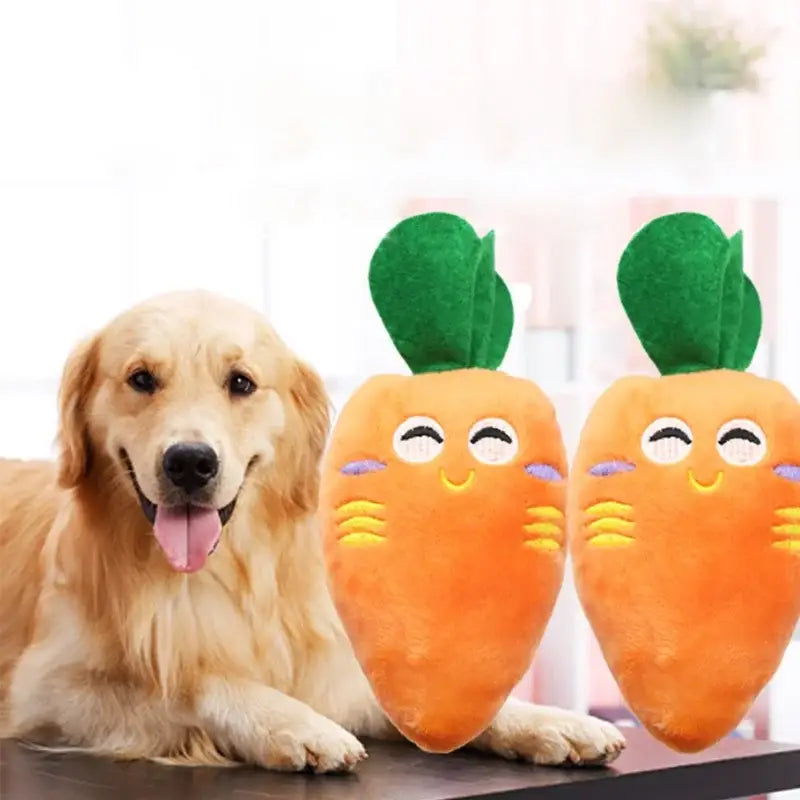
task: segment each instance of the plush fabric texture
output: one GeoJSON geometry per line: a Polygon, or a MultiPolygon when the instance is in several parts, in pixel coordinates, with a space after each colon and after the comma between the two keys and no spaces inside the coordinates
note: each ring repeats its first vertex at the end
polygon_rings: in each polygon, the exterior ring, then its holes
{"type": "Polygon", "coordinates": [[[397,225],[382,240],[372,258],[369,276],[371,294],[379,314],[397,349],[412,371],[418,373],[473,367],[494,369],[500,365],[506,353],[513,325],[513,308],[509,291],[494,268],[494,234],[489,232],[482,240],[464,219],[451,214],[434,212],[408,218],[397,225]]]}
{"type": "Polygon", "coordinates": [[[742,236],[739,232],[729,239],[714,221],[700,214],[683,212],[657,218],[646,225],[635,235],[624,251],[618,269],[618,285],[621,301],[644,348],[662,375],[725,368],[745,370],[751,362],[761,330],[761,310],[757,292],[742,270],[742,236]]]}
{"type": "MultiPolygon", "coordinates": [[[[629,706],[653,735],[676,750],[697,752],[733,730],[777,668],[800,614],[800,410],[794,397],[781,384],[738,371],[716,370],[657,378],[629,377],[616,382],[598,401],[585,424],[570,478],[568,513],[570,545],[579,596],[608,663],[629,706]],[[608,464],[629,464],[625,469],[596,468],[608,464]],[[654,463],[652,453],[661,458],[675,463],[654,463]]],[[[692,365],[699,363],[702,352],[688,349],[679,352],[692,365]]]]}
{"type": "Polygon", "coordinates": [[[324,465],[320,508],[328,573],[333,599],[365,673],[389,718],[406,737],[428,751],[449,752],[469,742],[486,728],[529,665],[552,611],[563,578],[565,538],[564,519],[566,456],[552,403],[533,383],[489,370],[468,369],[410,376],[377,376],[367,381],[349,400],[338,419],[324,465]],[[367,470],[350,465],[374,465],[367,470]]]}

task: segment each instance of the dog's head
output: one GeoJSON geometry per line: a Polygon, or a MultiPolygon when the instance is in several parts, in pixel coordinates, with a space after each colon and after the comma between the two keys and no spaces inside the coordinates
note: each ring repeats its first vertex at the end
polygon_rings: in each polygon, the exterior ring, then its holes
{"type": "Polygon", "coordinates": [[[233,517],[241,493],[251,481],[283,507],[283,513],[307,513],[315,507],[318,484],[318,467],[328,427],[328,400],[318,376],[294,356],[258,313],[237,303],[205,292],[165,294],[123,313],[98,334],[77,347],[66,363],[60,392],[59,481],[66,489],[92,481],[93,490],[114,494],[118,485],[137,501],[173,568],[183,571],[198,570],[217,546],[223,526],[233,517]],[[97,481],[114,483],[104,489],[97,481]]]}

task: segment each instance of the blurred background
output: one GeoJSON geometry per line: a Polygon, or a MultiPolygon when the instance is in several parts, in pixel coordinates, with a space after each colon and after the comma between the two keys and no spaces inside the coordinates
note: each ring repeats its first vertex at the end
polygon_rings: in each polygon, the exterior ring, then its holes
{"type": "MultiPolygon", "coordinates": [[[[498,269],[511,284],[519,318],[506,368],[538,381],[554,397],[570,451],[589,407],[607,383],[630,371],[652,371],[619,306],[613,282],[617,258],[634,230],[654,215],[687,208],[711,214],[729,232],[745,230],[745,266],[761,290],[766,326],[752,370],[800,389],[800,4],[794,0],[647,1],[547,0],[190,0],[7,0],[0,13],[0,453],[23,457],[50,456],[55,429],[55,395],[61,364],[74,342],[126,306],[163,289],[197,287],[217,290],[263,309],[288,342],[323,373],[337,407],[369,373],[403,369],[369,302],[366,279],[369,257],[383,233],[404,216],[433,208],[461,213],[483,234],[496,230],[498,269]]],[[[568,584],[536,663],[517,693],[548,702],[624,717],[621,700],[568,584]]],[[[781,670],[739,733],[800,741],[800,639],[790,647],[781,670]]]]}

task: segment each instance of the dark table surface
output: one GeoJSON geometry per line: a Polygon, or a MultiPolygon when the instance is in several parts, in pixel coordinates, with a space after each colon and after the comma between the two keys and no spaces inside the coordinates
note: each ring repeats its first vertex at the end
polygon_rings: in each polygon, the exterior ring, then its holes
{"type": "Polygon", "coordinates": [[[610,768],[565,769],[506,762],[498,758],[469,752],[440,756],[426,755],[409,745],[368,742],[370,757],[354,774],[337,776],[287,775],[246,768],[226,769],[167,767],[142,762],[118,763],[83,756],[40,754],[9,741],[0,741],[0,800],[452,800],[458,798],[491,798],[507,800],[530,798],[646,800],[710,800],[737,798],[800,786],[800,745],[782,745],[761,741],[727,740],[699,755],[675,754],[638,729],[627,731],[628,749],[610,768]]]}

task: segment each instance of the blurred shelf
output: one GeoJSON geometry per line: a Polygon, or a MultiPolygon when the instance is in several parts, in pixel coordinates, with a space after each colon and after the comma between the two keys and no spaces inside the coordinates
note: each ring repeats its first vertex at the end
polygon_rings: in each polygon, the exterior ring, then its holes
{"type": "Polygon", "coordinates": [[[399,159],[387,154],[385,158],[370,160],[331,159],[326,155],[290,163],[275,163],[263,177],[269,185],[300,188],[316,185],[332,192],[355,186],[369,187],[371,194],[410,196],[431,193],[435,196],[472,196],[475,191],[511,197],[550,199],[554,196],[601,197],[678,195],[704,197],[719,195],[742,197],[800,195],[800,163],[750,163],[718,161],[699,170],[697,163],[680,159],[642,162],[605,159],[566,162],[557,158],[494,164],[466,156],[462,159],[433,158],[399,159]]]}

